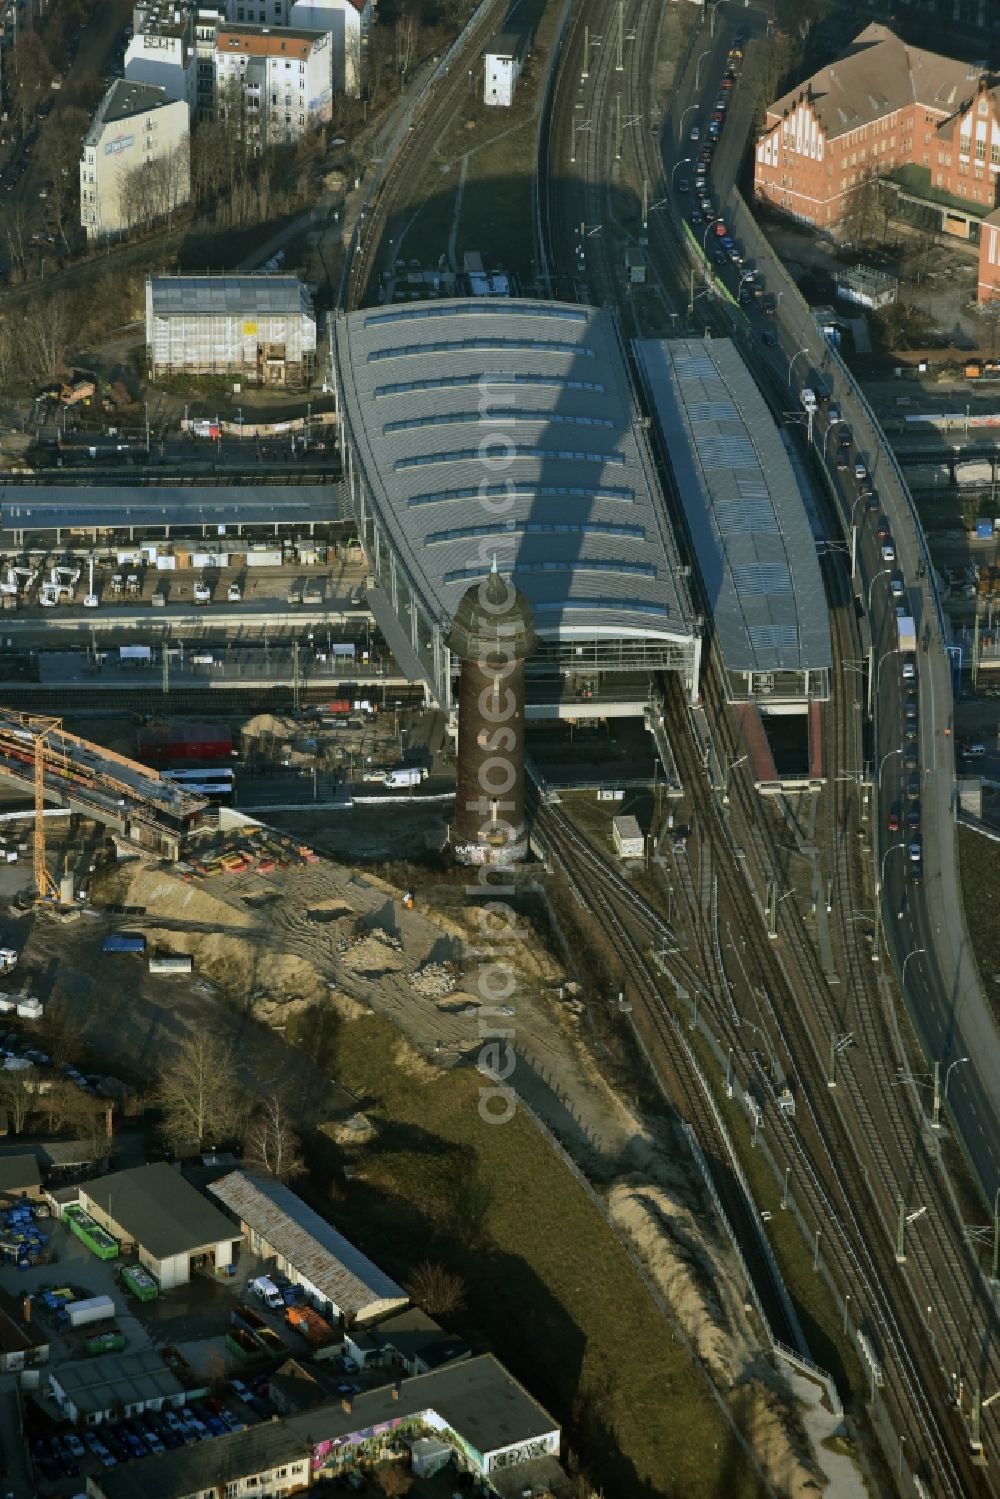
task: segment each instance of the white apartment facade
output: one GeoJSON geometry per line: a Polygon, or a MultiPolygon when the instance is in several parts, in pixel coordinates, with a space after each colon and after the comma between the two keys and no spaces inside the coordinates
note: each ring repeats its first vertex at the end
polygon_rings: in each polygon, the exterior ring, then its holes
{"type": "Polygon", "coordinates": [[[250,26],[227,25],[219,28],[215,42],[215,74],[216,108],[223,115],[237,103],[244,111],[262,145],[294,141],[308,129],[329,121],[333,109],[332,38],[329,32],[250,26]]]}
{"type": "Polygon", "coordinates": [[[366,33],[365,20],[366,12],[370,21],[370,6],[359,5],[353,0],[293,0],[289,14],[289,24],[296,27],[328,31],[332,37],[333,55],[333,77],[335,90],[357,98],[360,92],[363,37],[366,33]]]}
{"type": "Polygon", "coordinates": [[[190,161],[189,150],[190,110],[186,100],[169,100],[164,88],[120,78],[108,90],[83,141],[80,169],[80,219],[89,240],[96,243],[125,236],[132,230],[166,217],[190,199],[190,161]]]}

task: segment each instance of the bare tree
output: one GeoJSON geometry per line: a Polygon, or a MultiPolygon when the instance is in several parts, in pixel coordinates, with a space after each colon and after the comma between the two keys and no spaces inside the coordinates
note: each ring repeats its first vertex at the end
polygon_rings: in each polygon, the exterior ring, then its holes
{"type": "Polygon", "coordinates": [[[80,142],[88,127],[89,121],[87,113],[81,108],[71,106],[58,109],[48,123],[36,152],[36,161],[52,182],[48,197],[49,207],[59,231],[65,239],[64,223],[68,207],[78,187],[78,166],[80,155],[80,142]]]}
{"type": "Polygon", "coordinates": [[[171,1139],[203,1145],[211,1138],[225,1137],[233,1132],[239,1120],[239,1086],[231,1049],[211,1035],[198,1031],[189,1035],[163,1067],[154,1096],[162,1112],[164,1133],[171,1139]]]}
{"type": "Polygon", "coordinates": [[[20,352],[24,371],[34,379],[51,380],[62,371],[72,338],[79,331],[70,295],[61,291],[50,294],[40,294],[23,306],[18,330],[20,352]]]}
{"type": "Polygon", "coordinates": [[[413,1301],[418,1304],[431,1316],[444,1316],[459,1310],[465,1302],[465,1287],[461,1277],[439,1263],[425,1260],[414,1268],[407,1287],[413,1301]]]}
{"type": "Polygon", "coordinates": [[[48,94],[53,74],[52,64],[41,38],[33,31],[23,31],[10,51],[6,74],[10,81],[11,98],[22,134],[26,132],[36,109],[48,94]]]}
{"type": "Polygon", "coordinates": [[[0,1106],[6,1110],[11,1131],[16,1134],[20,1134],[36,1105],[38,1094],[38,1078],[35,1067],[0,1070],[0,1106]]]}
{"type": "Polygon", "coordinates": [[[268,1097],[251,1120],[244,1145],[244,1155],[247,1162],[282,1180],[300,1173],[303,1168],[301,1140],[292,1122],[288,1107],[278,1094],[274,1093],[268,1097]]]}

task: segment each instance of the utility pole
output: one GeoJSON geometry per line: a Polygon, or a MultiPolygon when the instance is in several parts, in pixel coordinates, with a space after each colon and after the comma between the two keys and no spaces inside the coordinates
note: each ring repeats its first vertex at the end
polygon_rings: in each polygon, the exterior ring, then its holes
{"type": "Polygon", "coordinates": [[[642,225],[643,231],[647,231],[648,225],[649,203],[649,184],[648,179],[644,178],[643,183],[642,210],[642,225]]]}
{"type": "Polygon", "coordinates": [[[589,29],[589,25],[585,25],[583,59],[583,69],[581,73],[581,80],[586,80],[589,76],[590,36],[589,29]]]}
{"type": "Polygon", "coordinates": [[[836,1065],[837,1057],[853,1043],[853,1033],[846,1033],[839,1036],[835,1034],[831,1037],[827,1085],[831,1090],[837,1086],[836,1075],[836,1065]]]}
{"type": "Polygon", "coordinates": [[[623,72],[624,15],[624,0],[618,0],[617,54],[616,59],[616,71],[623,72]]]}
{"type": "Polygon", "coordinates": [[[1000,1234],[1000,1188],[998,1188],[995,1196],[994,1209],[994,1223],[992,1269],[991,1279],[995,1285],[1000,1277],[1000,1234]]]}
{"type": "Polygon", "coordinates": [[[933,1064],[933,1106],[931,1128],[936,1131],[940,1129],[941,1096],[940,1077],[940,1062],[935,1060],[933,1064]]]}
{"type": "Polygon", "coordinates": [[[616,144],[615,149],[615,154],[616,160],[621,160],[622,154],[622,133],[621,110],[621,96],[620,92],[615,95],[615,140],[616,144]]]}
{"type": "Polygon", "coordinates": [[[161,647],[162,691],[165,698],[169,692],[169,654],[167,638],[164,637],[161,647]]]}
{"type": "Polygon", "coordinates": [[[905,1205],[903,1199],[898,1198],[898,1207],[897,1239],[895,1256],[897,1264],[904,1265],[906,1261],[905,1242],[906,1218],[905,1205]]]}

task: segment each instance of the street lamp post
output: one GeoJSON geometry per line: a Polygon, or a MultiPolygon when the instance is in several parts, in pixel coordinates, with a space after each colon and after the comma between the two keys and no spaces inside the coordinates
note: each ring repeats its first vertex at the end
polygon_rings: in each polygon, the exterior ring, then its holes
{"type": "Polygon", "coordinates": [[[869,695],[868,712],[871,717],[873,704],[873,693],[877,697],[879,679],[881,668],[885,661],[892,656],[901,654],[902,647],[895,647],[884,653],[877,663],[876,672],[869,677],[869,695]]]}
{"type": "Polygon", "coordinates": [[[901,747],[897,747],[888,751],[882,758],[879,767],[878,777],[877,779],[879,790],[881,790],[882,776],[884,767],[888,759],[896,755],[902,755],[903,751],[901,747]]]}
{"type": "Polygon", "coordinates": [[[696,68],[696,92],[700,87],[700,71],[701,65],[705,58],[710,55],[711,49],[705,49],[700,55],[697,61],[696,68]]]}
{"type": "Polygon", "coordinates": [[[727,0],[715,0],[711,10],[710,19],[710,37],[714,38],[714,24],[717,11],[720,5],[727,2],[727,0]]]}
{"type": "Polygon", "coordinates": [[[788,386],[791,387],[792,377],[795,362],[800,356],[804,354],[808,355],[810,351],[805,345],[796,351],[789,361],[788,378],[788,386]]]}
{"type": "Polygon", "coordinates": [[[946,1103],[950,1078],[952,1072],[954,1068],[970,1060],[967,1055],[954,1060],[946,1069],[943,1089],[940,1084],[940,1061],[934,1061],[934,1093],[932,1123],[931,1127],[936,1131],[940,1129],[940,1116],[942,1103],[946,1103]]]}
{"type": "Polygon", "coordinates": [[[672,189],[674,180],[674,175],[679,167],[692,164],[692,158],[686,157],[677,161],[674,165],[671,171],[670,184],[672,189]]]}
{"type": "Polygon", "coordinates": [[[903,961],[901,973],[901,985],[905,986],[906,967],[912,958],[926,953],[926,949],[922,947],[918,947],[906,954],[903,961]]]}
{"type": "Polygon", "coordinates": [[[880,888],[884,887],[885,881],[885,869],[887,860],[892,853],[900,850],[905,847],[904,842],[893,843],[883,854],[881,865],[881,875],[880,888]]]}
{"type": "Polygon", "coordinates": [[[870,615],[872,596],[875,583],[880,578],[884,578],[889,576],[888,571],[883,569],[875,573],[870,583],[868,591],[867,611],[870,615]]]}

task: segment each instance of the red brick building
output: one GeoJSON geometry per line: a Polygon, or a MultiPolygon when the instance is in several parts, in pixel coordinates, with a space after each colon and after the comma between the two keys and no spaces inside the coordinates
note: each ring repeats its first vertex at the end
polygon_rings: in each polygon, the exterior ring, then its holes
{"type": "MultiPolygon", "coordinates": [[[[1000,93],[975,66],[909,46],[883,25],[872,24],[858,35],[847,53],[771,105],[756,147],[755,196],[801,221],[832,229],[844,221],[866,183],[904,167],[918,168],[910,196],[940,215],[940,229],[963,238],[974,237],[979,223],[997,207],[1000,178],[1000,93]]],[[[979,296],[1000,295],[1000,235],[984,232],[981,246],[979,296]],[[983,264],[990,246],[996,259],[983,264]]]]}

